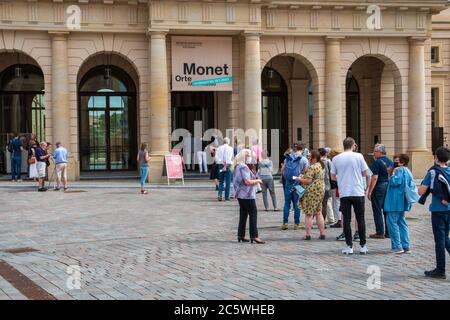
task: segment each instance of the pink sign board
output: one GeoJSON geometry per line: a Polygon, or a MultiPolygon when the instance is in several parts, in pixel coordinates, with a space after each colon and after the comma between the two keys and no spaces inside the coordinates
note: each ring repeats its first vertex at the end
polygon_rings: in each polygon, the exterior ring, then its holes
{"type": "Polygon", "coordinates": [[[167,178],[170,179],[183,179],[183,175],[182,158],[180,155],[176,155],[170,154],[172,155],[166,155],[165,157],[165,161],[167,173],[167,178]]]}

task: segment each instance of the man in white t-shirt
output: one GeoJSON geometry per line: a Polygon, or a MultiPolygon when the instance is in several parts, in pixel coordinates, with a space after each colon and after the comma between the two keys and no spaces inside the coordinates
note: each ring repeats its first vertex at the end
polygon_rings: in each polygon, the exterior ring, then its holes
{"type": "Polygon", "coordinates": [[[368,250],[366,245],[365,207],[365,196],[366,192],[364,184],[365,177],[367,177],[369,169],[362,154],[355,152],[357,146],[353,138],[349,137],[343,141],[344,152],[333,158],[331,169],[331,178],[337,181],[339,191],[342,215],[343,215],[344,229],[347,247],[341,251],[345,254],[353,254],[353,249],[351,223],[351,208],[353,207],[358,225],[358,231],[360,239],[360,254],[367,254],[368,250]]]}

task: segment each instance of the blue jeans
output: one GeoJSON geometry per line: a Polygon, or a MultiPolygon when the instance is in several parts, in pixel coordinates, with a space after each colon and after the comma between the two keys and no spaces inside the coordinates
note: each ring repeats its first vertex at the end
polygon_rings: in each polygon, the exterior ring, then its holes
{"type": "Polygon", "coordinates": [[[444,212],[431,212],[431,220],[435,243],[436,262],[437,264],[436,269],[440,272],[445,273],[446,262],[445,250],[450,254],[450,241],[449,237],[450,221],[450,211],[444,212]]]}
{"type": "Polygon", "coordinates": [[[221,164],[219,164],[219,176],[218,197],[222,199],[224,179],[225,179],[225,200],[229,200],[230,195],[231,175],[231,165],[226,165],[227,169],[224,173],[220,171],[225,167],[221,164]]]}
{"type": "Polygon", "coordinates": [[[21,156],[13,156],[15,157],[11,157],[11,162],[10,160],[11,168],[11,174],[12,180],[15,180],[15,176],[17,175],[18,179],[21,179],[21,169],[22,161],[21,156]]]}
{"type": "Polygon", "coordinates": [[[384,229],[387,228],[387,223],[386,218],[384,213],[383,215],[383,210],[385,198],[388,182],[380,182],[382,183],[377,183],[373,191],[371,201],[374,219],[376,231],[376,234],[380,235],[384,235],[386,230],[386,234],[389,231],[384,229]]]}
{"type": "Polygon", "coordinates": [[[294,209],[294,223],[299,225],[300,221],[300,208],[298,207],[299,197],[297,193],[293,189],[293,185],[289,183],[286,183],[284,189],[284,200],[285,198],[284,208],[283,215],[284,213],[283,220],[283,224],[287,224],[289,219],[290,209],[290,208],[292,202],[294,209]]]}
{"type": "Polygon", "coordinates": [[[149,172],[149,167],[147,166],[143,166],[141,167],[140,168],[140,182],[141,186],[144,186],[148,176],[149,172]]]}
{"type": "Polygon", "coordinates": [[[387,212],[386,214],[387,218],[387,222],[391,241],[391,249],[409,249],[409,231],[404,212],[387,212]]]}

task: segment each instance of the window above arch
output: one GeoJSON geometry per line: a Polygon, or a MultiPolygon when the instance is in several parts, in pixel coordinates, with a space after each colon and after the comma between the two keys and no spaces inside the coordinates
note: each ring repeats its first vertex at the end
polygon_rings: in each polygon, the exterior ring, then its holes
{"type": "Polygon", "coordinates": [[[119,68],[114,66],[110,66],[102,65],[94,68],[87,72],[80,82],[79,92],[114,93],[132,93],[136,92],[136,90],[134,82],[131,78],[126,72],[119,68]]]}
{"type": "Polygon", "coordinates": [[[10,66],[0,73],[0,91],[13,92],[44,92],[44,78],[43,73],[41,69],[33,65],[29,64],[16,64],[10,66]]]}
{"type": "Polygon", "coordinates": [[[262,80],[261,84],[262,88],[261,88],[263,92],[283,92],[287,91],[287,88],[284,80],[278,72],[274,69],[269,67],[265,67],[263,70],[261,78],[262,80]]]}

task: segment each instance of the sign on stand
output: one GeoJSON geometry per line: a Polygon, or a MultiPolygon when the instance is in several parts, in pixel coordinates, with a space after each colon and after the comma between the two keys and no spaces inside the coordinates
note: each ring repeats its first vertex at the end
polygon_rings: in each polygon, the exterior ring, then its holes
{"type": "Polygon", "coordinates": [[[184,176],[183,172],[182,157],[179,155],[171,154],[165,156],[165,163],[167,175],[167,181],[169,186],[170,184],[170,179],[181,179],[184,186],[184,176]]]}

